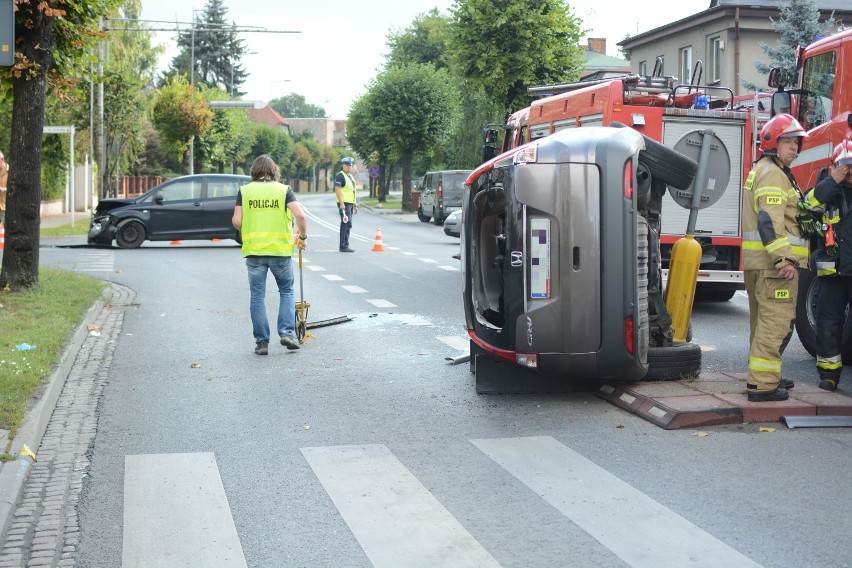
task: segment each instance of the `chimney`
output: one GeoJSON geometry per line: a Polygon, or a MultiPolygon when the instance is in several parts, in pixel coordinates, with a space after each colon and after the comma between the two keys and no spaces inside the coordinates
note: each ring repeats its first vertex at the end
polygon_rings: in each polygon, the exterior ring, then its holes
{"type": "Polygon", "coordinates": [[[597,53],[606,54],[606,38],[588,38],[588,49],[597,53]]]}

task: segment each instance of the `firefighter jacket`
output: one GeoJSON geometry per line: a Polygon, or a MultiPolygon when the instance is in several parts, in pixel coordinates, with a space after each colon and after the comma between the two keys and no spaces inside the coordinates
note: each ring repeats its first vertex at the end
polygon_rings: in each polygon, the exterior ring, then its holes
{"type": "Polygon", "coordinates": [[[838,183],[830,176],[826,176],[812,189],[806,193],[805,200],[808,209],[824,211],[821,219],[822,225],[820,234],[814,238],[816,244],[812,259],[819,276],[852,275],[852,214],[848,214],[852,208],[852,188],[838,183]]]}
{"type": "Polygon", "coordinates": [[[798,204],[802,196],[789,169],[781,166],[777,159],[771,156],[764,156],[755,164],[746,181],[743,194],[743,270],[760,270],[779,269],[786,263],[802,268],[808,268],[808,240],[803,237],[797,221],[798,204]]]}
{"type": "Polygon", "coordinates": [[[294,235],[292,227],[292,214],[287,207],[287,198],[290,191],[289,186],[275,182],[266,182],[254,181],[240,188],[242,198],[243,216],[241,234],[243,242],[242,247],[242,256],[293,256],[294,248],[294,235]]]}

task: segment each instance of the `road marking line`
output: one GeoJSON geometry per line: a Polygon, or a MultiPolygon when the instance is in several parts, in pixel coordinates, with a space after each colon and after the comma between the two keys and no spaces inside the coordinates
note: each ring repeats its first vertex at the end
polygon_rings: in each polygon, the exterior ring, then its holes
{"type": "Polygon", "coordinates": [[[247,566],[213,453],[126,455],[125,461],[124,510],[122,568],[220,567],[226,568],[247,566]]]}
{"type": "Polygon", "coordinates": [[[470,345],[470,338],[461,336],[438,336],[437,339],[450,347],[459,351],[465,352],[469,351],[470,345]]]}
{"type": "Polygon", "coordinates": [[[387,250],[396,251],[402,250],[398,247],[390,246],[386,246],[385,247],[387,250]]]}
{"type": "Polygon", "coordinates": [[[307,265],[306,268],[311,271],[318,272],[324,271],[327,270],[323,267],[315,265],[307,265]]]}
{"type": "Polygon", "coordinates": [[[356,285],[344,285],[340,287],[351,293],[357,293],[355,294],[365,293],[368,291],[356,285]]]}
{"type": "Polygon", "coordinates": [[[409,256],[415,256],[418,254],[413,252],[407,251],[402,251],[401,254],[409,256]]]}
{"type": "Polygon", "coordinates": [[[437,261],[434,260],[430,258],[425,258],[421,257],[417,259],[421,261],[422,262],[432,264],[437,264],[437,261]]]}
{"type": "Polygon", "coordinates": [[[628,564],[634,568],[681,567],[760,567],[756,563],[685,519],[551,437],[535,437],[470,440],[475,446],[628,564]]]}
{"type": "Polygon", "coordinates": [[[442,265],[438,268],[448,271],[459,271],[461,270],[457,267],[445,265],[442,265]]]}
{"type": "Polygon", "coordinates": [[[420,568],[467,566],[474,567],[499,567],[498,563],[384,445],[301,448],[302,453],[369,559],[376,568],[396,568],[400,566],[420,568]]]}
{"type": "Polygon", "coordinates": [[[382,308],[386,308],[397,307],[396,305],[386,300],[380,299],[368,299],[367,301],[376,307],[382,308]]]}
{"type": "Polygon", "coordinates": [[[338,275],[332,274],[323,274],[322,277],[330,281],[341,281],[345,280],[344,278],[338,275]]]}

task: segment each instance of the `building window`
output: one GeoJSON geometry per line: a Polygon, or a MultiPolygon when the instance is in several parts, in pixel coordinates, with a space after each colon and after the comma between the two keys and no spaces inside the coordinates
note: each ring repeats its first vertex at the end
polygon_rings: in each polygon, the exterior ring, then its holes
{"type": "Polygon", "coordinates": [[[711,48],[710,83],[717,83],[721,81],[721,68],[722,52],[724,44],[719,37],[711,38],[711,48]]]}
{"type": "Polygon", "coordinates": [[[647,61],[640,61],[639,64],[638,74],[641,76],[646,76],[647,74],[647,61]]]}
{"type": "Polygon", "coordinates": [[[692,60],[692,47],[685,47],[680,50],[680,74],[681,84],[691,84],[692,60]]]}

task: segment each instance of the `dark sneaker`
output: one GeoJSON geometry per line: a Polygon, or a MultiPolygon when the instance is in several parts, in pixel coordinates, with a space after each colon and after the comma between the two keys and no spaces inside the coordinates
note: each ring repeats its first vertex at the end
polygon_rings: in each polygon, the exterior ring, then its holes
{"type": "Polygon", "coordinates": [[[789,399],[789,392],[783,387],[779,387],[769,391],[762,391],[748,390],[748,402],[758,402],[781,401],[789,399]]]}
{"type": "Polygon", "coordinates": [[[838,381],[833,379],[822,379],[817,386],[821,389],[829,391],[835,391],[838,385],[838,381]]]}
{"type": "MultiPolygon", "coordinates": [[[[793,380],[789,379],[784,379],[782,378],[779,386],[784,388],[788,390],[794,388],[795,384],[793,380]]],[[[747,383],[747,389],[752,390],[756,390],[757,386],[750,383],[747,383]]]]}
{"type": "Polygon", "coordinates": [[[348,247],[344,247],[346,248],[340,248],[339,251],[342,252],[349,253],[353,253],[356,252],[352,249],[348,247]]]}
{"type": "Polygon", "coordinates": [[[280,340],[280,344],[288,348],[286,349],[295,350],[300,349],[300,346],[295,336],[293,335],[287,335],[285,336],[281,336],[280,340]]]}
{"type": "Polygon", "coordinates": [[[263,341],[256,343],[255,353],[259,355],[267,355],[268,353],[268,342],[263,341]]]}

